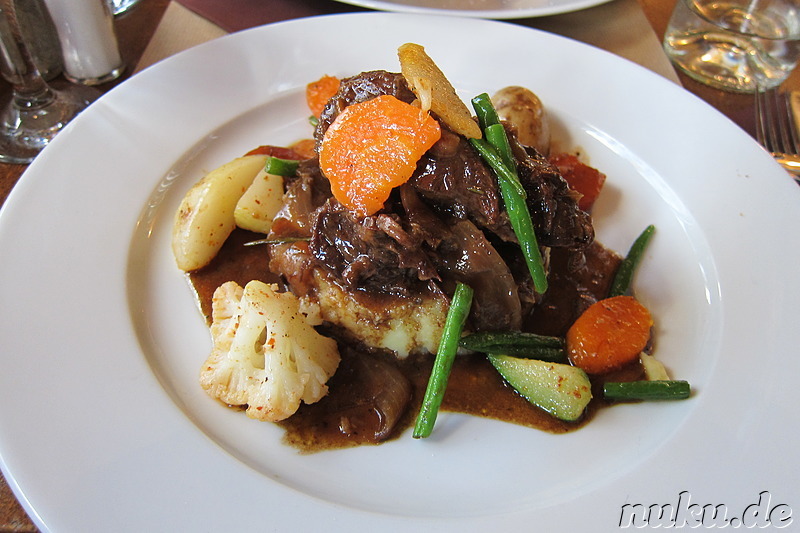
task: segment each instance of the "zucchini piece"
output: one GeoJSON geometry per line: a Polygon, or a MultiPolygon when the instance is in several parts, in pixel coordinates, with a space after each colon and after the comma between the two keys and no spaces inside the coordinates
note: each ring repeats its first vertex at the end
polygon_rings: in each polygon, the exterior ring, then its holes
{"type": "Polygon", "coordinates": [[[490,361],[508,383],[530,402],[557,418],[567,421],[575,421],[581,416],[592,397],[591,384],[586,373],[580,368],[565,364],[548,362],[532,359],[524,359],[503,355],[488,355],[490,361]]]}

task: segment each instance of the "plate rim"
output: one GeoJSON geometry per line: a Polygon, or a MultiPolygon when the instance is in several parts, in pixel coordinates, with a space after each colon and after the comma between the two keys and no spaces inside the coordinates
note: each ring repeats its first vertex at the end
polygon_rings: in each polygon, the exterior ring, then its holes
{"type": "MultiPolygon", "coordinates": [[[[16,211],[16,204],[22,200],[16,200],[17,196],[22,197],[26,194],[28,189],[33,186],[34,178],[23,176],[19,182],[24,183],[23,187],[18,190],[16,186],[11,192],[8,199],[0,211],[0,242],[2,242],[3,237],[9,234],[7,226],[11,223],[6,221],[13,216],[8,214],[16,211]],[[14,207],[7,207],[13,203],[14,207]]],[[[148,74],[146,78],[142,78],[146,81],[141,81],[134,84],[130,84],[126,86],[126,82],[122,84],[109,93],[109,95],[115,95],[110,97],[104,97],[101,102],[110,104],[120,95],[124,94],[127,95],[129,91],[121,87],[134,87],[147,81],[151,78],[157,78],[158,73],[172,69],[176,66],[180,66],[184,62],[184,58],[190,56],[182,56],[183,53],[164,61],[162,66],[155,66],[152,74],[148,74]]],[[[31,505],[26,496],[27,491],[18,485],[16,475],[8,475],[9,471],[5,460],[5,456],[0,453],[0,467],[2,467],[3,472],[7,474],[7,479],[11,488],[20,499],[26,509],[32,517],[39,521],[38,525],[44,529],[48,528],[39,515],[31,505]]],[[[234,41],[232,39],[227,41],[213,45],[213,43],[207,43],[201,46],[206,50],[216,51],[220,48],[231,46],[234,41]]],[[[99,115],[100,111],[88,113],[74,122],[75,126],[71,127],[69,131],[76,129],[89,121],[86,117],[99,115]]],[[[395,16],[384,14],[350,14],[346,15],[331,15],[331,17],[376,17],[395,16]]],[[[34,163],[25,174],[28,175],[36,175],[40,166],[47,166],[39,161],[44,161],[44,158],[34,163]],[[31,172],[30,169],[36,169],[31,172]]],[[[764,166],[769,171],[771,169],[776,176],[780,170],[778,166],[772,167],[766,164],[767,159],[762,157],[764,166]]],[[[52,146],[59,147],[68,141],[60,141],[58,137],[52,146]]],[[[48,154],[57,150],[64,151],[60,148],[48,148],[43,154],[48,154]]],[[[242,33],[269,31],[262,28],[257,28],[242,33]]],[[[106,112],[112,112],[107,105],[101,105],[99,109],[106,112]]],[[[190,51],[184,53],[199,55],[204,51],[190,51]]],[[[69,134],[59,138],[64,139],[71,138],[78,135],[69,134]]],[[[543,38],[548,39],[553,36],[558,42],[562,39],[569,41],[561,37],[550,35],[550,37],[543,38]]],[[[784,190],[789,194],[790,188],[787,186],[784,186],[784,190]]],[[[592,48],[585,45],[579,44],[577,45],[582,48],[592,48]]],[[[286,24],[297,23],[297,21],[289,21],[281,24],[286,24]]],[[[532,31],[544,34],[544,32],[539,32],[536,30],[525,29],[525,31],[532,31]]],[[[4,439],[0,438],[0,447],[4,443],[4,439]]],[[[236,39],[246,39],[246,36],[241,36],[236,39]]],[[[339,508],[337,514],[343,512],[339,508]]],[[[35,178],[40,181],[44,178],[35,178]]],[[[796,197],[796,193],[790,193],[796,197]]],[[[229,39],[228,36],[222,39],[229,39]]],[[[665,79],[664,83],[669,83],[665,79]]],[[[789,184],[788,177],[786,183],[789,184]]],[[[360,517],[365,519],[365,515],[360,517]]],[[[237,467],[231,465],[234,469],[237,467]]],[[[231,36],[233,39],[235,36],[231,36]]],[[[248,476],[243,473],[246,477],[248,476]]]]}

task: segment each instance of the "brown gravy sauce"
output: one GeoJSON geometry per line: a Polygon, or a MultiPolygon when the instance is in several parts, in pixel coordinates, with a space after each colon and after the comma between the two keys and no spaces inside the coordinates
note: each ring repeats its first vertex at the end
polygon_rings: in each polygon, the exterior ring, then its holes
{"type": "MultiPolygon", "coordinates": [[[[457,356],[451,373],[442,406],[443,410],[505,421],[554,433],[563,433],[575,430],[587,423],[598,409],[606,404],[602,399],[602,380],[593,378],[594,397],[582,419],[572,423],[558,420],[531,404],[506,384],[485,357],[479,354],[457,356]]],[[[589,305],[607,294],[611,279],[620,262],[618,255],[595,243],[585,253],[579,254],[558,250],[551,251],[550,260],[550,287],[545,297],[526,321],[525,329],[542,334],[562,336],[581,312],[589,305]]],[[[302,404],[297,413],[280,424],[286,431],[285,442],[305,453],[368,444],[377,444],[374,429],[379,423],[377,415],[359,417],[361,428],[343,427],[342,406],[357,403],[359,397],[369,395],[361,387],[354,357],[376,357],[356,350],[342,350],[342,363],[329,382],[329,394],[314,405],[302,404]]],[[[267,248],[263,246],[243,246],[247,242],[257,240],[264,236],[236,229],[211,264],[188,275],[202,312],[209,323],[211,318],[211,300],[214,290],[225,281],[235,281],[243,286],[252,279],[259,279],[266,282],[278,282],[277,277],[269,273],[267,248]]],[[[399,362],[392,356],[381,358],[398,368],[411,384],[411,398],[409,407],[388,439],[398,438],[414,422],[426,387],[433,361],[431,355],[416,355],[399,362]]],[[[638,362],[611,375],[603,376],[604,380],[621,381],[640,379],[644,373],[638,362]]]]}

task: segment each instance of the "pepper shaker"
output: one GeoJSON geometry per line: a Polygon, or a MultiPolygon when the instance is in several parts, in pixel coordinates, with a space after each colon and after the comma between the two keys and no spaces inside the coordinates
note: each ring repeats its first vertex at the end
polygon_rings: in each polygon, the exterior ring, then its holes
{"type": "Polygon", "coordinates": [[[63,67],[62,53],[57,33],[50,15],[42,0],[15,0],[14,5],[21,33],[29,50],[33,62],[44,79],[49,81],[61,74],[63,67]]]}
{"type": "Polygon", "coordinates": [[[111,81],[120,76],[124,69],[113,24],[113,18],[107,0],[75,0],[67,2],[60,0],[45,0],[56,28],[62,48],[64,65],[64,76],[71,81],[87,85],[96,85],[111,81]]]}

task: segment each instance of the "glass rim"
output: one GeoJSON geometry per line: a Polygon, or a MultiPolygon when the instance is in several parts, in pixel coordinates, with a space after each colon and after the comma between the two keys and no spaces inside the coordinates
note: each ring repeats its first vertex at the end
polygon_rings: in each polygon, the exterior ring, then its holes
{"type": "MultiPolygon", "coordinates": [[[[729,25],[725,25],[720,21],[709,19],[703,11],[697,9],[697,5],[708,0],[681,0],[682,3],[693,13],[711,25],[718,27],[726,31],[749,37],[753,37],[770,41],[800,41],[800,7],[793,6],[788,2],[777,2],[785,5],[795,12],[796,26],[794,30],[786,24],[782,24],[781,27],[787,34],[778,36],[770,35],[766,36],[760,33],[753,31],[748,31],[747,27],[729,25]]],[[[751,12],[753,3],[758,3],[760,0],[726,0],[733,7],[740,7],[746,12],[751,12]]],[[[766,3],[775,3],[768,0],[761,0],[766,3]]],[[[717,0],[712,0],[714,4],[717,0]]]]}

